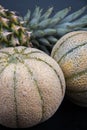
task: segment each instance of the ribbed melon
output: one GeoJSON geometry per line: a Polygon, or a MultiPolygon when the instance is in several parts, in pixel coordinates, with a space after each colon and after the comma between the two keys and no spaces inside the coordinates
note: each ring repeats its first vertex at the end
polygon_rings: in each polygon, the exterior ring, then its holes
{"type": "Polygon", "coordinates": [[[75,103],[82,106],[87,106],[87,31],[75,31],[67,34],[60,39],[53,48],[51,55],[59,64],[62,69],[63,70],[66,82],[67,90],[66,88],[66,93],[71,100],[75,103]]]}
{"type": "Polygon", "coordinates": [[[65,83],[64,76],[61,69],[55,61],[54,59],[53,59],[49,56],[41,51],[37,49],[32,48],[28,48],[20,46],[21,47],[13,47],[2,49],[0,51],[0,124],[13,128],[18,128],[16,127],[23,128],[30,127],[42,122],[48,119],[56,112],[62,101],[65,93],[65,83]]]}

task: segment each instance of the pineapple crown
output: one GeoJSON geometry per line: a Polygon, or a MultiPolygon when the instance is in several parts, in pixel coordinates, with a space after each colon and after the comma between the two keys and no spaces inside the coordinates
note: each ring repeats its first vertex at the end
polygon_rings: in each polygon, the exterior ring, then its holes
{"type": "Polygon", "coordinates": [[[29,45],[30,33],[24,26],[23,28],[23,22],[19,20],[21,19],[16,15],[17,14],[13,11],[9,11],[8,9],[4,9],[0,4],[0,48],[10,46],[25,45],[29,46],[27,45],[29,45]]]}
{"type": "Polygon", "coordinates": [[[24,26],[28,28],[28,30],[32,32],[31,35],[31,39],[30,39],[33,45],[34,46],[44,51],[49,54],[51,53],[52,48],[59,38],[65,34],[72,31],[79,30],[87,30],[87,15],[82,16],[82,15],[85,11],[87,8],[87,6],[83,7],[79,10],[76,11],[71,14],[68,15],[68,14],[71,10],[71,7],[66,8],[57,12],[56,14],[52,15],[51,15],[53,11],[53,7],[48,9],[45,13],[43,13],[43,9],[39,8],[41,7],[36,7],[33,13],[29,10],[28,11],[24,18],[22,18],[22,21],[24,21],[24,26]]]}

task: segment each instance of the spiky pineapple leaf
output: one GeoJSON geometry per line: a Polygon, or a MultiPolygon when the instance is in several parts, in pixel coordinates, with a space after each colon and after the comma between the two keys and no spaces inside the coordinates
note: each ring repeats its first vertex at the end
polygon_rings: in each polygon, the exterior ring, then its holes
{"type": "Polygon", "coordinates": [[[58,17],[62,19],[63,18],[68,14],[71,9],[71,7],[67,7],[69,8],[66,8],[62,10],[57,12],[53,17],[54,18],[58,18],[58,17]]]}
{"type": "Polygon", "coordinates": [[[70,23],[72,24],[68,26],[70,27],[73,28],[78,28],[76,29],[83,27],[87,25],[87,15],[84,16],[74,22],[70,23]]]}
{"type": "Polygon", "coordinates": [[[46,19],[40,22],[38,26],[40,29],[43,29],[48,27],[51,20],[50,18],[48,19],[46,19]]]}
{"type": "Polygon", "coordinates": [[[24,17],[24,21],[27,21],[27,24],[29,22],[31,14],[31,11],[28,9],[27,13],[24,17]]]}
{"type": "Polygon", "coordinates": [[[50,36],[46,38],[48,39],[48,41],[53,44],[55,44],[57,42],[57,38],[53,37],[55,36],[50,36]]]}
{"type": "Polygon", "coordinates": [[[84,13],[84,12],[87,8],[87,6],[85,6],[80,9],[81,10],[76,11],[63,19],[61,22],[61,23],[70,22],[74,20],[84,13]]]}
{"type": "Polygon", "coordinates": [[[53,10],[53,7],[49,8],[40,18],[40,21],[42,21],[48,18],[49,18],[49,17],[51,14],[53,10]]]}

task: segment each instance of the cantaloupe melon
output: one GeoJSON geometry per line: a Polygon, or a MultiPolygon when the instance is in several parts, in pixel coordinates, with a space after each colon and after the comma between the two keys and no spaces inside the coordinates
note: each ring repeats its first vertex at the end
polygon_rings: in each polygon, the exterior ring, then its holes
{"type": "Polygon", "coordinates": [[[73,31],[75,32],[71,32],[63,36],[56,44],[53,48],[51,55],[59,64],[64,73],[65,78],[66,82],[67,90],[66,88],[66,93],[70,100],[71,100],[75,103],[82,106],[87,106],[87,31],[73,31]]]}
{"type": "Polygon", "coordinates": [[[54,59],[53,59],[49,56],[43,52],[37,49],[32,48],[28,48],[20,46],[21,47],[13,47],[5,48],[0,50],[0,124],[1,124],[7,127],[16,128],[24,128],[33,126],[42,122],[43,122],[48,119],[56,112],[62,101],[65,93],[65,81],[64,76],[62,71],[54,59]]]}

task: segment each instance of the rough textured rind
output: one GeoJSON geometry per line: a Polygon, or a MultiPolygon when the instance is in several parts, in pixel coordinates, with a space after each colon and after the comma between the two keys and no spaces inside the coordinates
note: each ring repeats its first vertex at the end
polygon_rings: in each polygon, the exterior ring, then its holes
{"type": "Polygon", "coordinates": [[[48,119],[56,112],[62,101],[65,93],[65,81],[64,76],[62,71],[54,59],[53,59],[49,56],[43,52],[37,49],[32,48],[28,48],[21,46],[20,47],[16,47],[12,48],[13,47],[2,49],[0,51],[0,124],[13,128],[24,128],[33,126],[44,121],[48,119]]]}
{"type": "Polygon", "coordinates": [[[58,62],[64,73],[66,81],[67,89],[67,94],[73,101],[73,102],[82,106],[87,106],[87,31],[76,31],[67,34],[60,39],[54,47],[52,51],[51,56],[58,62]]]}

